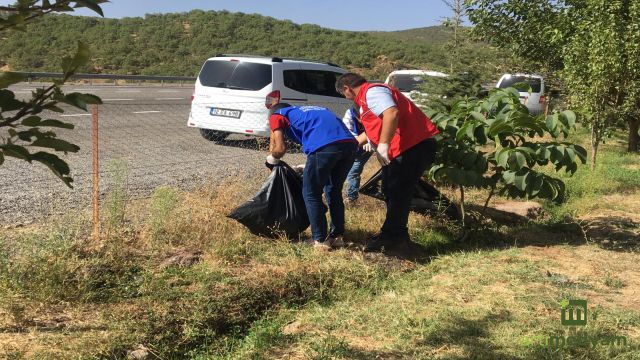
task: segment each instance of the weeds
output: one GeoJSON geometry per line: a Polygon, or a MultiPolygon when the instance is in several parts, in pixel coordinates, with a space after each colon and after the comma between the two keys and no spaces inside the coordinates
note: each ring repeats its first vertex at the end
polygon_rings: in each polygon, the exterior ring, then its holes
{"type": "MultiPolygon", "coordinates": [[[[45,227],[0,233],[0,357],[31,358],[122,358],[142,344],[158,358],[230,359],[311,358],[315,359],[424,358],[576,359],[637,358],[633,349],[579,349],[553,353],[534,340],[563,329],[558,320],[559,301],[566,298],[588,298],[598,318],[591,323],[590,334],[620,334],[628,336],[631,345],[639,343],[640,307],[632,295],[640,286],[640,278],[631,270],[640,259],[632,252],[612,252],[586,244],[583,235],[562,220],[568,211],[580,215],[604,204],[596,198],[620,191],[638,191],[633,158],[604,153],[598,172],[566,179],[570,193],[567,204],[552,209],[555,216],[540,222],[502,223],[479,219],[478,230],[461,242],[459,226],[443,220],[412,215],[408,226],[413,239],[425,249],[424,261],[414,263],[348,249],[321,254],[301,244],[258,238],[225,216],[236,204],[249,197],[260,179],[221,186],[205,186],[189,194],[168,187],[159,188],[148,201],[135,202],[126,198],[126,168],[116,164],[105,213],[110,235],[98,244],[91,242],[86,216],[67,216],[45,227]],[[176,250],[198,251],[200,261],[192,265],[164,264],[176,250]]],[[[383,204],[363,197],[358,206],[347,210],[347,238],[359,244],[378,229],[384,219],[383,204]]],[[[483,197],[470,191],[469,198],[479,204],[483,197]]],[[[625,223],[625,231],[634,231],[634,223],[625,223]]]]}
{"type": "Polygon", "coordinates": [[[112,160],[107,166],[109,188],[103,209],[106,210],[105,215],[105,223],[107,230],[107,237],[114,233],[118,232],[123,226],[126,214],[127,194],[128,166],[123,160],[112,160]]]}

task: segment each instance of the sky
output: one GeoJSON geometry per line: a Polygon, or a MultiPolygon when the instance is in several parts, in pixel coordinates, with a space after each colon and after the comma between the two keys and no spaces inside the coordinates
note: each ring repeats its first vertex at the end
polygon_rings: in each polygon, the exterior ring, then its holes
{"type": "MultiPolygon", "coordinates": [[[[287,19],[297,23],[310,23],[334,29],[360,31],[370,30],[379,31],[390,31],[431,26],[440,24],[443,18],[450,15],[449,9],[439,0],[298,0],[111,0],[111,3],[102,5],[106,17],[110,18],[133,17],[141,17],[148,13],[186,12],[194,9],[211,10],[227,10],[233,12],[255,13],[280,19],[287,19]]],[[[84,10],[78,13],[84,15],[95,15],[91,12],[84,10]]],[[[15,1],[0,1],[0,5],[6,5],[15,1]]]]}

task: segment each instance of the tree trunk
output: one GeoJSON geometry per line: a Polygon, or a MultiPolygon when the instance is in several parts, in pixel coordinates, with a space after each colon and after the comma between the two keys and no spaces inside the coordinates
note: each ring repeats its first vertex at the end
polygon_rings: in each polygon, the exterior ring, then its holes
{"type": "Polygon", "coordinates": [[[629,121],[629,127],[628,150],[630,152],[638,152],[640,143],[640,136],[639,132],[640,128],[640,118],[629,121]]]}
{"type": "Polygon", "coordinates": [[[466,218],[465,213],[466,213],[465,206],[465,193],[464,188],[461,184],[459,187],[460,193],[460,206],[461,218],[462,226],[466,228],[466,224],[465,222],[466,218]]]}
{"type": "Polygon", "coordinates": [[[591,171],[595,170],[597,156],[598,152],[598,148],[600,140],[595,124],[592,126],[591,139],[591,171]]]}

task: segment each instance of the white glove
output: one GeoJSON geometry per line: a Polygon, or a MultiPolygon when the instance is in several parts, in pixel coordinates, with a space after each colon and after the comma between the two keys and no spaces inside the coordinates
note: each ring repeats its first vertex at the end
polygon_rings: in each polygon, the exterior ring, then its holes
{"type": "Polygon", "coordinates": [[[275,165],[279,163],[281,161],[273,156],[274,155],[269,154],[266,159],[266,162],[271,165],[275,165]]]}
{"type": "Polygon", "coordinates": [[[367,142],[368,143],[364,144],[362,148],[365,152],[369,152],[370,153],[374,151],[373,145],[371,143],[367,142]]]}
{"type": "Polygon", "coordinates": [[[378,160],[382,166],[388,166],[390,162],[388,153],[389,149],[389,144],[383,143],[379,143],[376,149],[376,153],[375,153],[378,160]]]}

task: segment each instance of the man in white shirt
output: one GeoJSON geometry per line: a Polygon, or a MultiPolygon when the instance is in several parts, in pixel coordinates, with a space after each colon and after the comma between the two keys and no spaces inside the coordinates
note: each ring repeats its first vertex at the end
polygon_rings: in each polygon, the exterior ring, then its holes
{"type": "Polygon", "coordinates": [[[357,139],[360,147],[356,154],[354,162],[347,176],[347,204],[354,205],[359,196],[359,190],[362,171],[364,170],[364,166],[371,156],[373,149],[367,138],[362,125],[359,120],[360,109],[354,106],[353,106],[347,110],[343,118],[343,122],[352,135],[357,139]]]}

